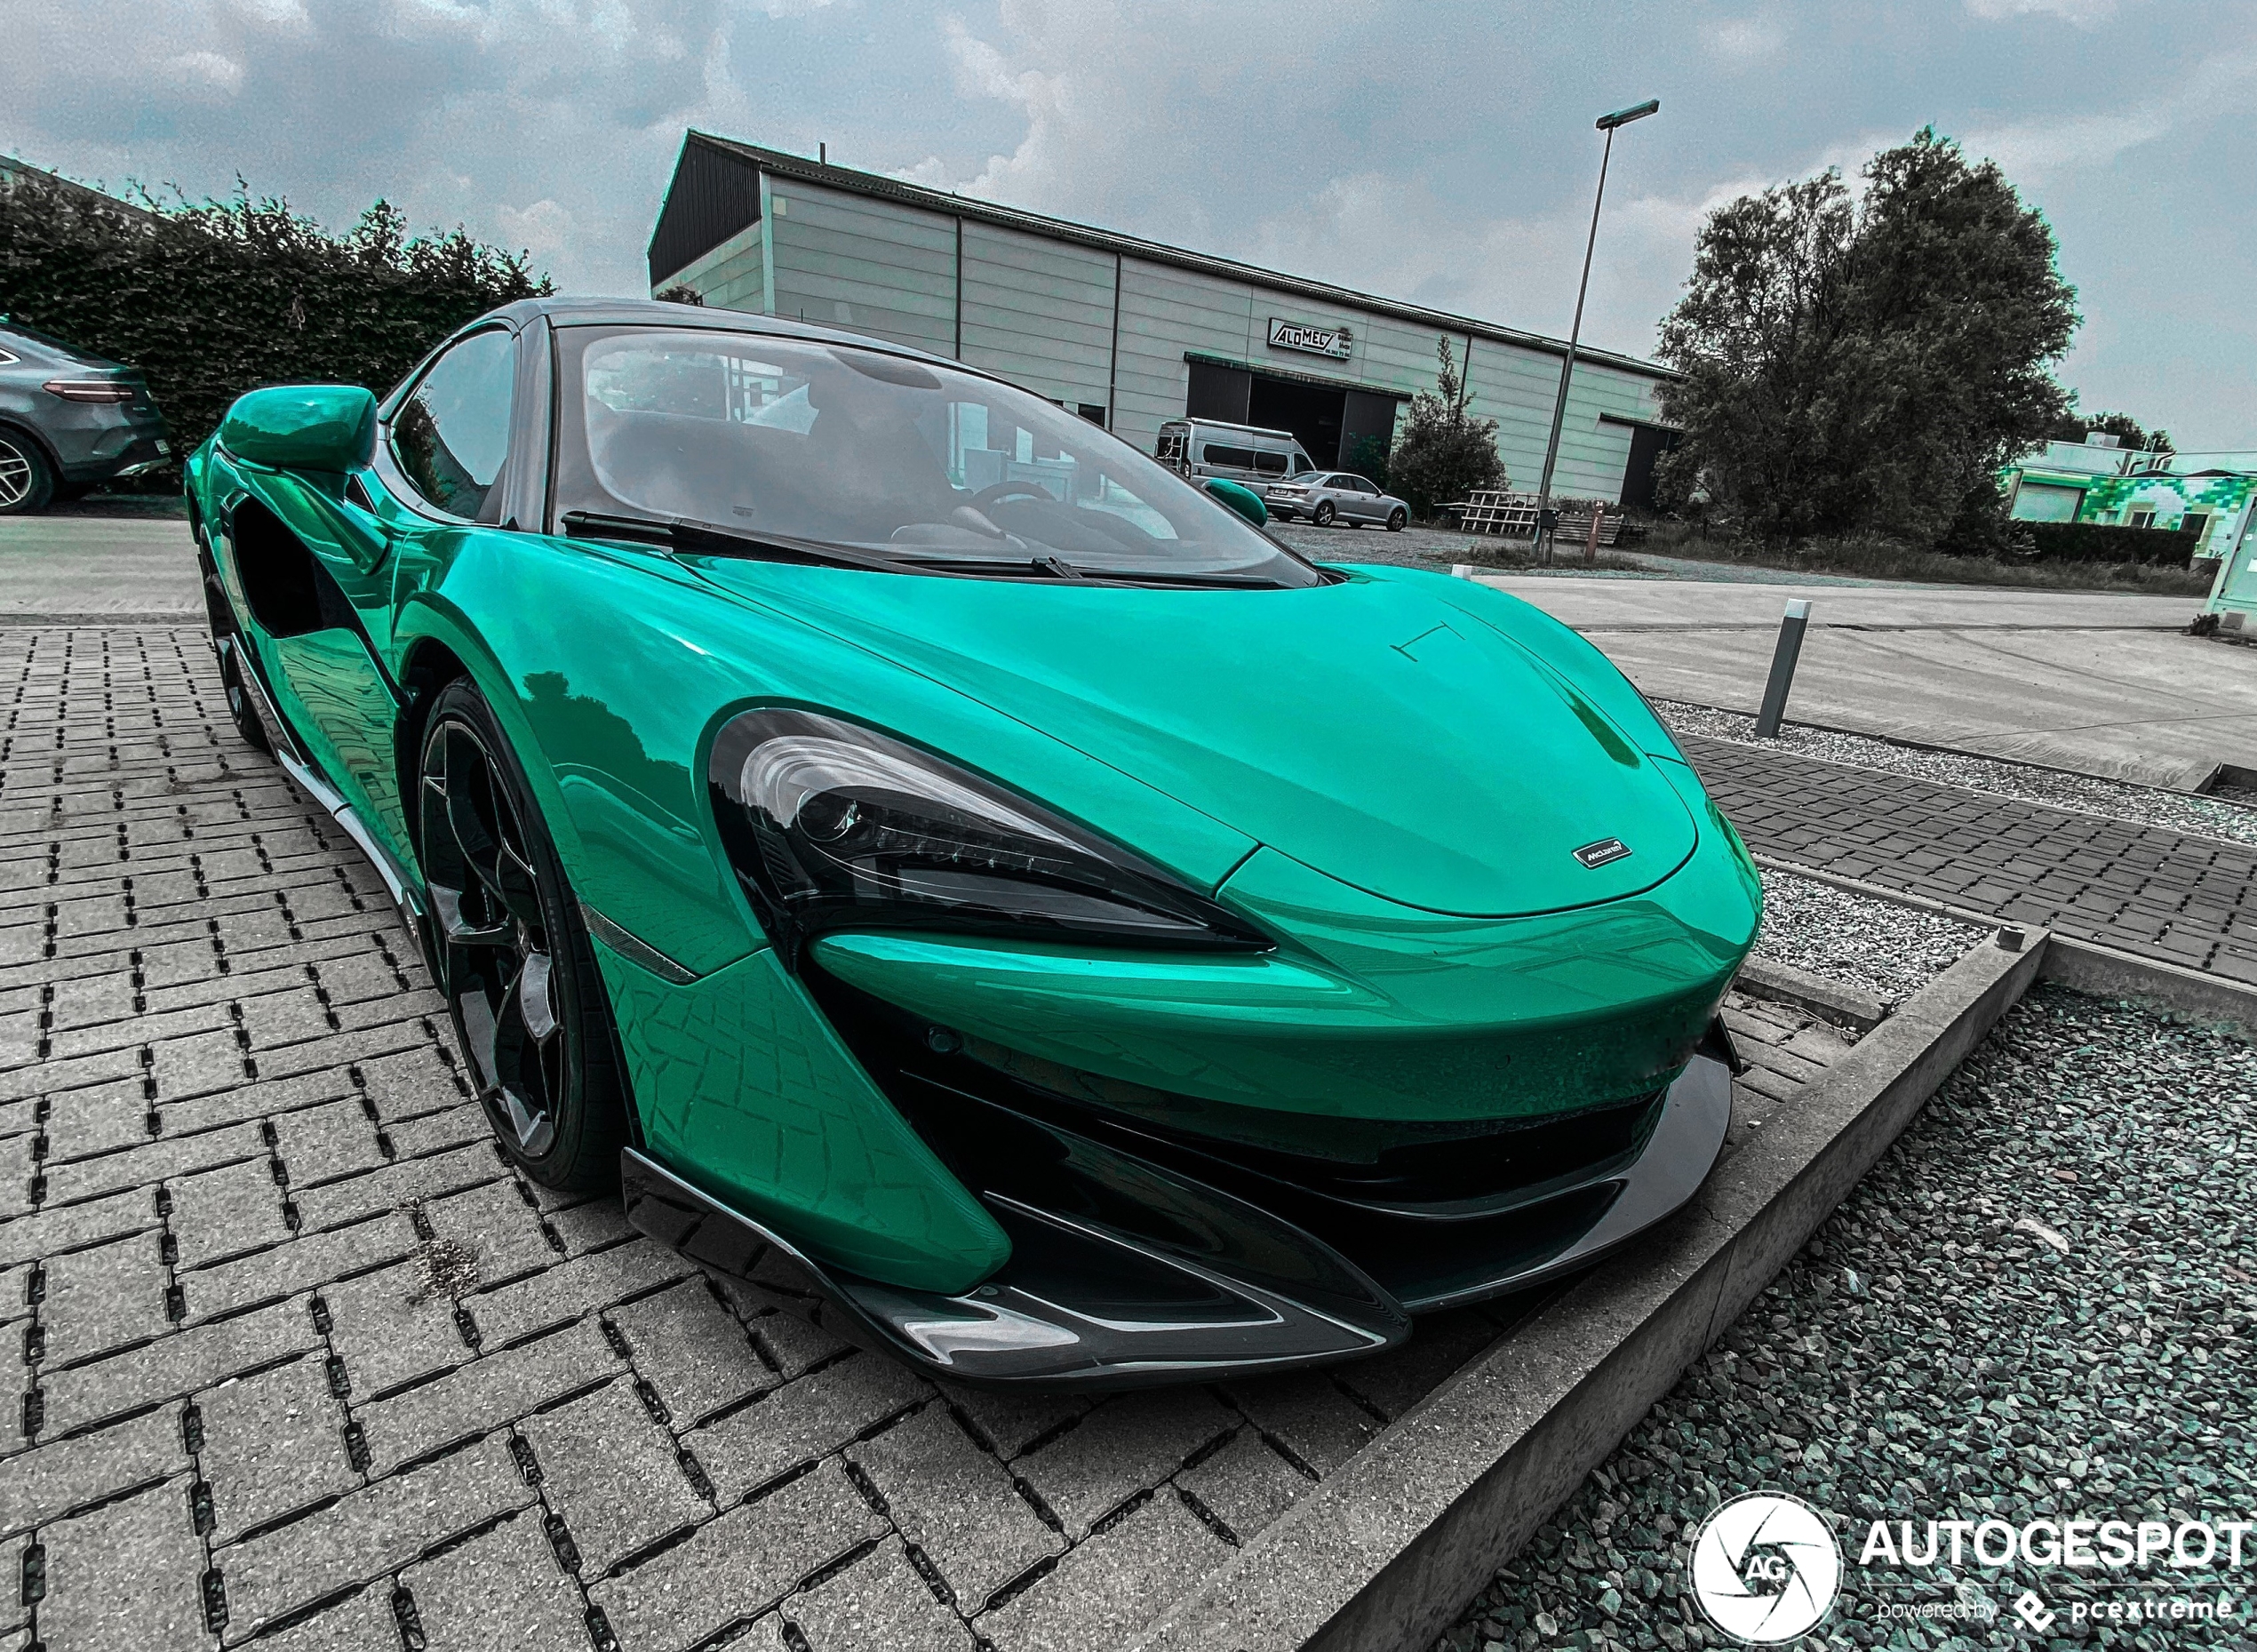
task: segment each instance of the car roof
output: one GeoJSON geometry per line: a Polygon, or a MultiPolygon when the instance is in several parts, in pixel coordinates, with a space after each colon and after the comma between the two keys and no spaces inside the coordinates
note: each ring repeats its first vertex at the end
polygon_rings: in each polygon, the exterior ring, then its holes
{"type": "Polygon", "coordinates": [[[654,299],[592,297],[549,297],[514,301],[479,318],[480,323],[502,319],[519,328],[538,316],[546,316],[553,325],[658,325],[738,332],[842,344],[876,349],[969,371],[979,371],[954,359],[864,333],[754,313],[654,299]]]}
{"type": "Polygon", "coordinates": [[[115,368],[121,364],[75,346],[4,315],[0,315],[0,340],[12,350],[20,344],[26,354],[44,357],[59,357],[72,364],[92,367],[115,368]]]}

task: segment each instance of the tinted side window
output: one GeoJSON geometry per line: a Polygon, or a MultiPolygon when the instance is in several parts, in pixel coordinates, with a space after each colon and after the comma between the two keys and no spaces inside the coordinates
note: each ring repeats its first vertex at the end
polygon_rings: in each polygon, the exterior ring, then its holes
{"type": "Polygon", "coordinates": [[[1255,455],[1256,468],[1259,474],[1265,475],[1282,475],[1286,474],[1287,463],[1286,456],[1280,453],[1257,451],[1255,455]]]}
{"type": "Polygon", "coordinates": [[[474,520],[481,518],[494,492],[508,448],[514,360],[514,341],[507,332],[497,330],[474,334],[448,350],[428,371],[392,419],[392,452],[411,485],[429,504],[451,515],[474,520]]]}
{"type": "Polygon", "coordinates": [[[1203,448],[1202,459],[1207,464],[1249,469],[1254,467],[1256,457],[1252,450],[1216,443],[1208,443],[1203,448]]]}

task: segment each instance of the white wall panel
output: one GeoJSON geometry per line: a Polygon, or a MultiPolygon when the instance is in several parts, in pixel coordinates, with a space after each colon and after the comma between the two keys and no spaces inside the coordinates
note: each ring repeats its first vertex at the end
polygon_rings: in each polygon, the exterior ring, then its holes
{"type": "Polygon", "coordinates": [[[1110,404],[1115,261],[1112,255],[968,220],[963,225],[962,359],[969,364],[998,375],[1045,396],[1072,404],[1110,404]]]}
{"type": "Polygon", "coordinates": [[[796,182],[770,181],[768,230],[772,259],[775,315],[855,331],[945,355],[953,354],[955,329],[955,225],[949,218],[885,201],[867,199],[796,182]]]}

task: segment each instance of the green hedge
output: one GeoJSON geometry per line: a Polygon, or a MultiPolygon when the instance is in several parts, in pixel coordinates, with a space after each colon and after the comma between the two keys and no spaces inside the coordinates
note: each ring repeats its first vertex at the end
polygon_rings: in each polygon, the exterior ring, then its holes
{"type": "Polygon", "coordinates": [[[2201,536],[2199,530],[2165,530],[2094,523],[2022,522],[2014,524],[2016,537],[2027,532],[2031,545],[2029,558],[2038,562],[2130,563],[2187,568],[2201,536]]]}
{"type": "Polygon", "coordinates": [[[471,240],[460,228],[439,237],[410,239],[401,212],[379,200],[348,235],[334,235],[278,200],[236,199],[144,212],[116,207],[37,172],[22,172],[0,187],[0,313],[94,354],[142,369],[184,454],[203,441],[236,395],[264,384],[343,381],[385,392],[453,328],[500,304],[551,291],[549,282],[532,278],[522,259],[471,240]]]}

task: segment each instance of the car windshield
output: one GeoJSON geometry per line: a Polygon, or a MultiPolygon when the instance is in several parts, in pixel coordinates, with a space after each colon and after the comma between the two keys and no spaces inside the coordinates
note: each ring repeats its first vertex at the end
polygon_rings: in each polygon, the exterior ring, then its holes
{"type": "Polygon", "coordinates": [[[1309,586],[1325,578],[1203,492],[1092,423],[1025,392],[951,368],[846,345],[712,330],[644,328],[562,330],[566,421],[556,510],[701,525],[746,538],[831,547],[894,563],[961,571],[1037,572],[1309,586]]]}

